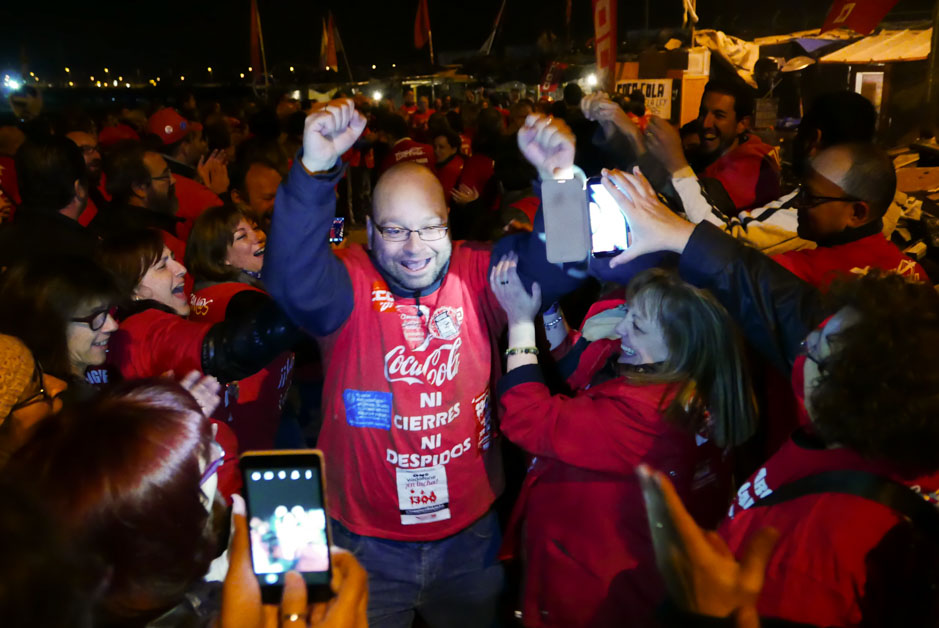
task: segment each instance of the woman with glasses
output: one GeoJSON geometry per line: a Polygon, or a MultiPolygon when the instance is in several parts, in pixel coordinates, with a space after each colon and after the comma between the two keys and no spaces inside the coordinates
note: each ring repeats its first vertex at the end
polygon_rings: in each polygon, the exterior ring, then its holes
{"type": "MultiPolygon", "coordinates": [[[[228,205],[207,209],[195,221],[187,243],[186,264],[195,282],[189,316],[190,320],[213,324],[223,322],[228,315],[251,309],[270,300],[260,281],[260,273],[264,262],[265,237],[236,207],[228,205]]],[[[242,450],[273,448],[284,401],[291,382],[294,360],[293,353],[286,349],[253,375],[227,383],[222,403],[217,410],[215,418],[230,424],[236,434],[242,450]]]]}
{"type": "Polygon", "coordinates": [[[6,335],[0,335],[0,469],[4,466],[10,455],[23,445],[41,420],[61,409],[62,403],[59,397],[67,388],[67,382],[43,372],[41,365],[19,339],[6,335]]]}
{"type": "Polygon", "coordinates": [[[68,382],[67,400],[83,399],[93,395],[95,391],[85,378],[87,369],[105,364],[110,336],[119,328],[113,316],[118,293],[111,275],[85,257],[53,256],[13,267],[4,274],[0,288],[0,332],[18,337],[28,347],[47,374],[68,382]]]}

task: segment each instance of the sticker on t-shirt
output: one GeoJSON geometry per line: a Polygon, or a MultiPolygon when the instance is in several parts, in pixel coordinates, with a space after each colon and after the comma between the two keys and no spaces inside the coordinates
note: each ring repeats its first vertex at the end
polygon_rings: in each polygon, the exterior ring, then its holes
{"type": "Polygon", "coordinates": [[[426,306],[406,305],[398,304],[396,308],[400,318],[403,333],[406,341],[411,350],[417,351],[421,351],[425,349],[430,340],[427,336],[425,329],[427,318],[429,314],[429,310],[426,306]]]}
{"type": "Polygon", "coordinates": [[[458,307],[443,306],[436,309],[430,317],[428,325],[428,329],[431,335],[439,339],[448,340],[456,338],[459,334],[463,318],[463,307],[458,307]]]}
{"type": "Polygon", "coordinates": [[[347,423],[353,427],[376,428],[390,431],[392,415],[392,393],[379,391],[360,391],[346,388],[343,392],[343,399],[345,407],[347,423]]]}
{"type": "Polygon", "coordinates": [[[477,451],[487,451],[491,445],[492,433],[491,408],[491,396],[488,386],[483,393],[473,398],[472,402],[475,413],[477,434],[477,451]]]}
{"type": "Polygon", "coordinates": [[[372,309],[378,312],[386,312],[393,311],[395,303],[394,296],[383,281],[375,281],[372,285],[371,295],[372,309]]]}
{"type": "Polygon", "coordinates": [[[401,520],[402,525],[409,525],[436,522],[451,519],[446,471],[444,465],[439,465],[420,469],[408,469],[396,468],[396,478],[401,520]]]}

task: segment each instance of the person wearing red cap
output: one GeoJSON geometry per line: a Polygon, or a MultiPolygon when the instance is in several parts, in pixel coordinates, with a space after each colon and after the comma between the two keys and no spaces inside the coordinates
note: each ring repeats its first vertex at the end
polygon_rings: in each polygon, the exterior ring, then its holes
{"type": "Polygon", "coordinates": [[[208,147],[202,133],[203,129],[201,123],[188,121],[175,110],[167,107],[157,111],[148,120],[147,131],[160,139],[159,149],[174,176],[178,207],[177,218],[181,219],[174,234],[185,243],[193,222],[206,208],[223,205],[219,196],[228,190],[227,171],[222,161],[214,155],[204,160],[208,147]]]}
{"type": "Polygon", "coordinates": [[[171,170],[174,174],[195,178],[197,174],[196,167],[199,162],[207,153],[207,145],[202,134],[202,124],[186,120],[174,109],[167,107],[159,110],[150,117],[147,124],[147,131],[161,140],[161,150],[170,165],[171,170]]]}

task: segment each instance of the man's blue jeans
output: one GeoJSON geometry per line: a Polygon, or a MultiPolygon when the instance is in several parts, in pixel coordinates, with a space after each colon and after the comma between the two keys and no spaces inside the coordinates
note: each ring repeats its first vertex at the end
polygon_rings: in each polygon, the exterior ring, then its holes
{"type": "Polygon", "coordinates": [[[504,583],[503,569],[497,558],[501,535],[496,514],[491,511],[458,534],[437,541],[421,542],[394,541],[354,534],[337,521],[332,520],[333,543],[352,552],[367,571],[369,579],[368,619],[370,628],[410,628],[416,612],[433,628],[486,628],[496,625],[497,607],[504,583]]]}

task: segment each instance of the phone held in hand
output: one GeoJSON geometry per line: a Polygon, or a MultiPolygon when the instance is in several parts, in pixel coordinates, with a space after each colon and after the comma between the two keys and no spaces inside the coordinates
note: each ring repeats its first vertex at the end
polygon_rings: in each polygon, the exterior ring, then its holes
{"type": "Polygon", "coordinates": [[[264,603],[280,603],[285,575],[290,570],[299,572],[306,582],[309,602],[324,601],[332,597],[331,580],[330,533],[326,508],[323,457],[319,450],[246,451],[240,459],[245,491],[253,571],[258,578],[264,603]]]}
{"type": "Polygon", "coordinates": [[[587,180],[587,202],[591,241],[591,250],[594,257],[612,257],[627,249],[628,245],[629,228],[625,216],[612,196],[603,186],[601,177],[593,177],[587,180]]]}
{"type": "Polygon", "coordinates": [[[344,238],[344,217],[335,217],[330,228],[328,241],[332,244],[338,244],[342,242],[344,238]]]}

